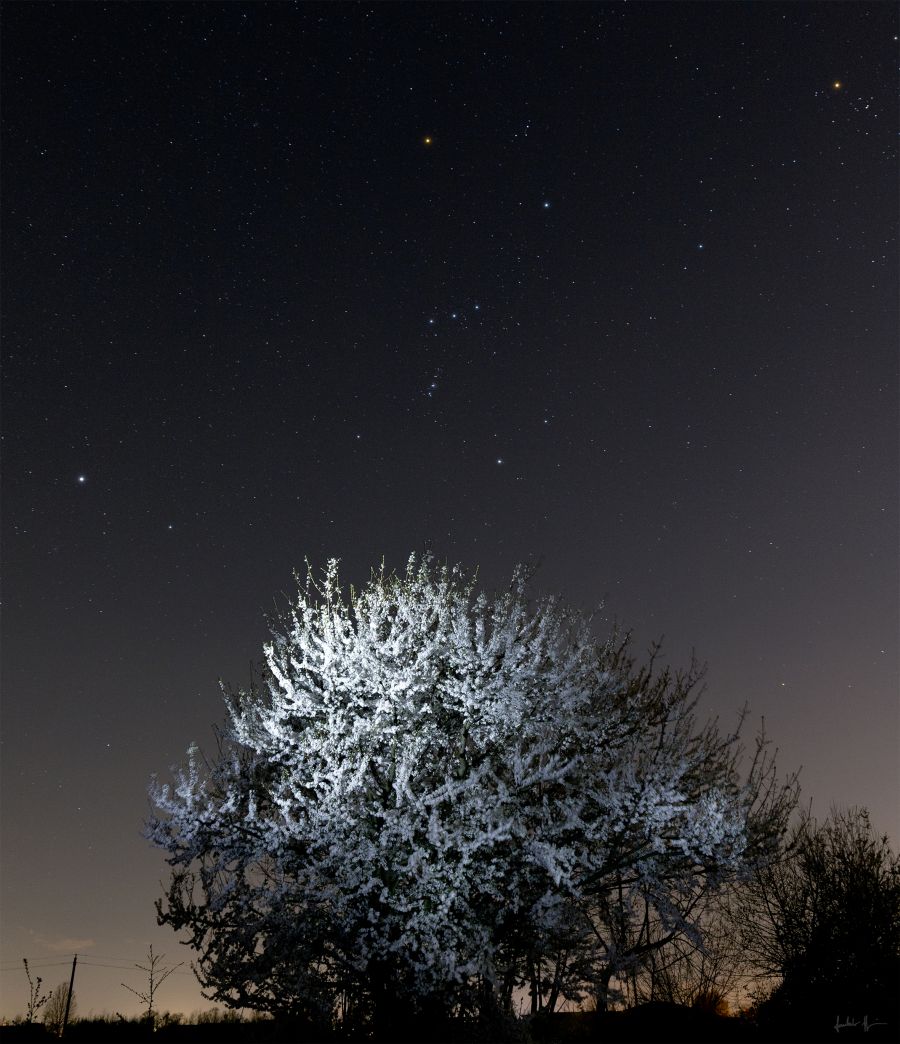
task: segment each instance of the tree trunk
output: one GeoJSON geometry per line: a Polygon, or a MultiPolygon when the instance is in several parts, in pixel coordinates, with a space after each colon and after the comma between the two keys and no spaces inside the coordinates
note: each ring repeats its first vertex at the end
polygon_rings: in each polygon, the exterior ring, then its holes
{"type": "Polygon", "coordinates": [[[391,964],[386,961],[373,961],[370,965],[368,974],[372,1008],[372,1024],[375,1041],[389,1041],[397,1038],[399,1025],[403,1015],[397,995],[396,980],[391,964]]]}
{"type": "Polygon", "coordinates": [[[612,977],[612,969],[608,967],[601,972],[595,988],[595,1004],[597,1012],[605,1012],[608,1010],[609,990],[609,984],[612,977]]]}
{"type": "Polygon", "coordinates": [[[557,955],[555,963],[553,980],[549,998],[546,1005],[546,1010],[551,1014],[555,1009],[564,973],[568,958],[566,951],[560,951],[557,955]]]}

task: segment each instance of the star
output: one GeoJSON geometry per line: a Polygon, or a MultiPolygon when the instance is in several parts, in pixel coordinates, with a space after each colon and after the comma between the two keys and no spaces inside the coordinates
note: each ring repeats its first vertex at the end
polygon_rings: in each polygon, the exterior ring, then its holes
{"type": "Polygon", "coordinates": [[[430,146],[433,142],[433,138],[427,135],[423,137],[422,141],[425,146],[430,146]]]}
{"type": "Polygon", "coordinates": [[[78,475],[77,480],[79,484],[85,484],[87,480],[86,481],[86,476],[82,474],[78,475]]]}
{"type": "Polygon", "coordinates": [[[836,79],[831,85],[834,91],[838,91],[842,89],[843,85],[842,81],[836,79]]]}

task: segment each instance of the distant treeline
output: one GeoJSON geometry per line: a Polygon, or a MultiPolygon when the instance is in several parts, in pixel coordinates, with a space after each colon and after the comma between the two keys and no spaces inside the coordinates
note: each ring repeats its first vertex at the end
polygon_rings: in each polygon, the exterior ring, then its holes
{"type": "MultiPolygon", "coordinates": [[[[412,1020],[381,1040],[380,1044],[547,1044],[753,1044],[817,1044],[825,1040],[881,1042],[894,1040],[892,1025],[878,1024],[874,1017],[833,1016],[830,1012],[807,1012],[804,1019],[783,1019],[764,1009],[735,1017],[669,1003],[654,1002],[619,1012],[557,1012],[501,1020],[493,1024],[470,1020],[447,1020],[438,1024],[412,1020]]],[[[83,1019],[69,1025],[65,1040],[103,1044],[126,1044],[143,1041],[238,1044],[336,1044],[358,1040],[377,1040],[317,1028],[299,1020],[242,1017],[211,1011],[187,1021],[183,1016],[170,1014],[159,1017],[155,1029],[147,1019],[114,1017],[83,1019]]],[[[49,1042],[60,1038],[41,1024],[19,1023],[0,1026],[0,1039],[4,1042],[28,1041],[49,1042]]]]}

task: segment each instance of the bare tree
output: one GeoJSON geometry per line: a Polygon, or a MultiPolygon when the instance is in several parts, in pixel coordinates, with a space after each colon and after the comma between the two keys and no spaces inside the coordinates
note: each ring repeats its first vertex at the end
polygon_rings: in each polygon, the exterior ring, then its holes
{"type": "Polygon", "coordinates": [[[732,882],[717,893],[700,898],[701,912],[697,920],[700,931],[696,938],[680,933],[659,949],[650,951],[642,967],[636,970],[629,987],[629,998],[635,1005],[653,1001],[662,1001],[726,1014],[731,1004],[739,998],[752,973],[739,933],[735,929],[736,917],[742,903],[745,884],[732,882]]]}
{"type": "Polygon", "coordinates": [[[52,1032],[57,1035],[61,1035],[66,1015],[67,1002],[69,1009],[69,1018],[73,1016],[76,1010],[76,998],[73,990],[71,1001],[69,1001],[69,985],[66,981],[55,986],[48,999],[43,1014],[44,1025],[52,1032]]]}
{"type": "Polygon", "coordinates": [[[41,994],[42,979],[39,975],[33,981],[29,969],[27,959],[23,958],[23,962],[29,985],[29,997],[26,1014],[26,1022],[31,1023],[35,1022],[35,1018],[41,1008],[46,1004],[49,999],[49,994],[41,994]]]}
{"type": "Polygon", "coordinates": [[[146,992],[136,990],[124,983],[120,984],[137,996],[147,1007],[144,1018],[155,1027],[156,1015],[154,1007],[156,993],[164,981],[178,968],[182,966],[184,962],[168,967],[161,966],[165,955],[154,955],[152,944],[148,953],[148,962],[147,966],[136,964],[135,967],[147,973],[148,977],[148,986],[146,992]]]}
{"type": "Polygon", "coordinates": [[[877,1020],[889,1023],[894,1034],[900,1025],[896,986],[900,978],[900,857],[892,851],[887,837],[875,834],[866,809],[833,809],[824,824],[805,816],[794,830],[787,858],[758,872],[752,883],[742,921],[744,946],[763,976],[774,978],[778,985],[761,1010],[783,1025],[792,1020],[808,1023],[812,1012],[823,1019],[822,1032],[831,1031],[837,1017],[877,1020]]]}

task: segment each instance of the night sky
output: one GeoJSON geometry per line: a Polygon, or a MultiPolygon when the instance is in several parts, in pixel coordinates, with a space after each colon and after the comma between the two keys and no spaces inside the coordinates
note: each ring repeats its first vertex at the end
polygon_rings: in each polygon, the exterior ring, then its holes
{"type": "MultiPolygon", "coordinates": [[[[672,666],[697,656],[710,665],[701,710],[731,728],[746,701],[749,740],[763,715],[784,771],[802,768],[804,796],[822,816],[832,802],[869,805],[875,825],[898,839],[898,482],[896,5],[868,4],[5,4],[3,12],[3,885],[2,1015],[25,1010],[24,955],[55,986],[77,949],[80,1011],[132,1012],[140,1006],[118,983],[142,980],[108,966],[140,960],[151,942],[173,962],[191,956],[154,918],[164,860],[141,837],[149,775],[180,761],[190,740],[212,747],[212,725],[224,717],[217,679],[246,685],[267,633],[263,615],[293,589],[292,571],[337,555],[346,580],[359,584],[381,560],[400,568],[412,550],[478,567],[487,588],[504,583],[519,560],[539,563],[534,585],[633,630],[639,656],[661,635],[672,666]]],[[[208,1008],[185,969],[161,989],[162,1007],[208,1008]]]]}

